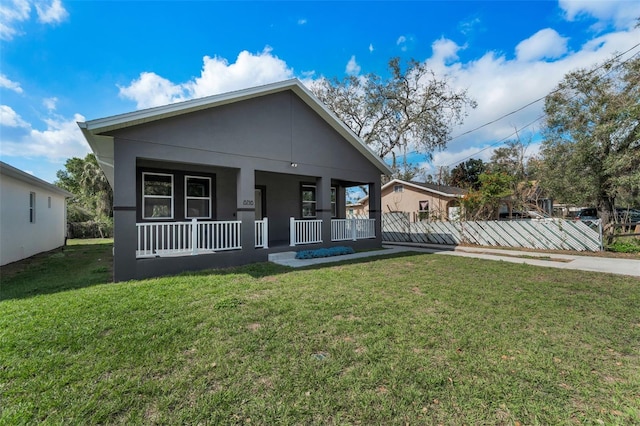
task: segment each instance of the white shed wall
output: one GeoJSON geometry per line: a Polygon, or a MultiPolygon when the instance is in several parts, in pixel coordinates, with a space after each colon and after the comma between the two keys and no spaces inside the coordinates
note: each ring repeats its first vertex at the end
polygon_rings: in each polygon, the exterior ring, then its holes
{"type": "Polygon", "coordinates": [[[41,252],[48,251],[64,245],[66,230],[66,204],[64,196],[37,186],[30,185],[15,178],[4,175],[0,177],[0,266],[29,257],[41,252]],[[36,207],[35,223],[30,223],[30,192],[36,193],[36,207]],[[51,197],[51,207],[48,203],[48,197],[51,197]]]}

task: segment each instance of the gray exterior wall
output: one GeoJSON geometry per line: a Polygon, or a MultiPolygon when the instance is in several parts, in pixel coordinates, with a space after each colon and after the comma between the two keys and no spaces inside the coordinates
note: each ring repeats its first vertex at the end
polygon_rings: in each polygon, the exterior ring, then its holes
{"type": "MultiPolygon", "coordinates": [[[[254,188],[260,185],[266,187],[266,214],[270,222],[270,240],[288,239],[290,217],[300,218],[300,184],[305,183],[316,184],[318,217],[325,220],[323,241],[330,241],[330,190],[332,183],[341,186],[356,184],[370,185],[373,206],[379,205],[380,171],[290,90],[122,129],[108,134],[114,137],[114,232],[115,238],[114,277],[116,281],[175,273],[187,270],[220,267],[267,260],[268,250],[253,248],[254,188]],[[205,255],[170,258],[136,259],[136,213],[140,207],[139,172],[141,168],[156,168],[215,174],[215,220],[241,220],[243,224],[243,250],[205,255]]],[[[379,212],[374,209],[370,216],[377,218],[377,239],[363,240],[350,246],[373,247],[381,245],[379,212]]],[[[323,246],[338,245],[327,242],[323,246]]]]}

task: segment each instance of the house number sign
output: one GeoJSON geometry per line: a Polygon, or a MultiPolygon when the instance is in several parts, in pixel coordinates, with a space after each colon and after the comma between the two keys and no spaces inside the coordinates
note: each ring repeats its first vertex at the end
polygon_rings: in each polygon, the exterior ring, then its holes
{"type": "Polygon", "coordinates": [[[254,205],[254,201],[252,200],[243,200],[243,205],[246,206],[252,206],[254,205]]]}

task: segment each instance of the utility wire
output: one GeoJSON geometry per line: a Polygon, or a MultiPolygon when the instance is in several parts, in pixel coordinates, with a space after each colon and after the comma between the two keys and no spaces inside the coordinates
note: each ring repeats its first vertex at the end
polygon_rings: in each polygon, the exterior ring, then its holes
{"type": "MultiPolygon", "coordinates": [[[[475,128],[450,138],[448,142],[474,132],[499,121],[505,118],[523,110],[532,105],[543,100],[548,96],[562,90],[560,87],[539,98],[523,106],[475,128]]],[[[488,149],[501,144],[513,136],[518,134],[518,132],[527,128],[546,116],[542,115],[526,125],[516,130],[511,134],[488,146],[472,154],[445,166],[446,167],[450,167],[485,151],[488,149]]],[[[619,58],[640,46],[640,43],[637,44],[595,68],[586,73],[586,77],[607,66],[607,64],[619,58]]],[[[640,54],[637,53],[608,70],[600,78],[604,77],[640,54]]],[[[571,97],[572,98],[577,97],[577,94],[571,97]]]]}
{"type": "MultiPolygon", "coordinates": [[[[530,106],[539,102],[543,100],[548,96],[552,94],[556,93],[562,89],[558,88],[541,97],[536,99],[517,109],[507,113],[497,118],[472,129],[455,136],[449,139],[449,142],[456,139],[476,131],[492,124],[514,114],[523,110],[530,106]]],[[[609,61],[615,60],[622,56],[640,46],[640,42],[630,48],[624,52],[617,55],[609,61]]],[[[590,71],[586,74],[588,76],[602,68],[606,66],[608,61],[595,68],[590,71]]],[[[617,66],[622,65],[635,56],[635,54],[628,59],[617,66]]],[[[610,70],[604,75],[606,75],[611,72],[613,68],[610,70]]]]}

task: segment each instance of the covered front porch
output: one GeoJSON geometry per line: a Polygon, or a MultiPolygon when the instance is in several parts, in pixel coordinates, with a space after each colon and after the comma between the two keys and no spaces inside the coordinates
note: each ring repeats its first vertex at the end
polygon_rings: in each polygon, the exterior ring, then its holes
{"type": "MultiPolygon", "coordinates": [[[[137,244],[136,259],[146,258],[187,256],[243,249],[242,221],[200,221],[193,219],[189,221],[175,222],[136,223],[137,244]]],[[[329,226],[331,230],[331,242],[342,242],[376,238],[376,219],[351,218],[349,219],[331,219],[329,226]]],[[[323,221],[315,219],[297,219],[290,217],[290,236],[287,247],[318,244],[323,244],[323,221]]],[[[254,249],[269,249],[269,218],[254,221],[254,249]]],[[[277,249],[284,244],[276,244],[272,248],[277,249]]]]}
{"type": "Polygon", "coordinates": [[[266,261],[270,253],[292,250],[296,247],[317,248],[348,244],[355,249],[370,248],[381,245],[381,222],[375,211],[367,218],[346,218],[346,196],[348,188],[365,186],[370,193],[379,194],[379,182],[363,182],[326,175],[326,170],[318,169],[319,176],[295,174],[296,168],[290,164],[288,172],[259,170],[249,167],[234,167],[140,159],[136,163],[137,200],[135,209],[116,209],[117,252],[122,253],[125,244],[135,244],[135,264],[127,262],[134,268],[138,277],[153,276],[158,269],[168,273],[191,269],[216,268],[266,261]],[[127,227],[124,219],[131,220],[135,216],[135,222],[127,227]]]}

